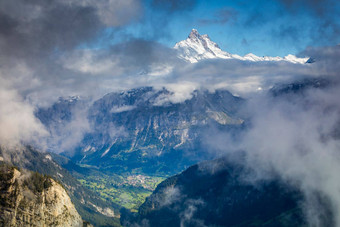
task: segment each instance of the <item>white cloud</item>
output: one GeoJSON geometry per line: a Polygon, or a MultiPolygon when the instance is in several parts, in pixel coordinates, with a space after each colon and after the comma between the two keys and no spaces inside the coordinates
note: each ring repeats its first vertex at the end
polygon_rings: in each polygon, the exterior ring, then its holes
{"type": "Polygon", "coordinates": [[[38,142],[41,137],[47,135],[47,133],[42,124],[35,118],[34,113],[34,108],[30,105],[24,101],[22,99],[15,90],[9,90],[1,87],[0,92],[0,144],[4,146],[16,146],[22,144],[20,143],[38,142]]]}
{"type": "Polygon", "coordinates": [[[121,75],[123,71],[119,64],[119,60],[114,56],[109,56],[105,55],[105,52],[97,50],[78,50],[67,56],[63,56],[60,61],[66,69],[72,70],[72,71],[89,75],[105,75],[109,74],[112,76],[117,75],[121,75]]]}
{"type": "Polygon", "coordinates": [[[154,103],[155,106],[160,106],[165,104],[174,103],[172,104],[184,102],[186,100],[191,99],[193,95],[193,91],[199,88],[197,84],[189,82],[183,82],[180,84],[171,84],[173,83],[167,84],[162,85],[167,88],[167,90],[171,93],[162,95],[157,98],[154,103]]]}
{"type": "Polygon", "coordinates": [[[136,106],[129,105],[125,105],[123,106],[114,106],[111,110],[110,112],[113,113],[119,113],[128,111],[132,110],[136,108],[136,106]]]}
{"type": "Polygon", "coordinates": [[[337,227],[340,223],[340,183],[338,175],[340,168],[340,139],[339,135],[340,117],[339,84],[327,89],[312,89],[304,95],[300,94],[294,96],[273,98],[264,95],[253,97],[246,109],[251,119],[249,127],[239,138],[233,139],[227,134],[215,131],[214,137],[208,136],[207,140],[211,146],[224,154],[236,155],[240,152],[245,152],[245,157],[241,163],[251,168],[255,173],[250,180],[256,183],[257,180],[281,178],[285,182],[299,188],[303,193],[305,197],[304,211],[311,226],[322,226],[321,217],[324,211],[316,196],[321,196],[334,214],[337,227]]]}

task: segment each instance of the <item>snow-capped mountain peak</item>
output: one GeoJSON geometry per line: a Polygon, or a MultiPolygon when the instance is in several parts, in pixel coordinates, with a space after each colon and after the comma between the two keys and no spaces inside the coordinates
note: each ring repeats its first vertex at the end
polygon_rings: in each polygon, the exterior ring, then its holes
{"type": "Polygon", "coordinates": [[[192,30],[189,35],[188,38],[192,40],[194,40],[199,39],[200,35],[196,29],[192,29],[192,30]]]}
{"type": "Polygon", "coordinates": [[[243,57],[235,54],[232,54],[222,50],[216,43],[211,40],[207,34],[201,36],[196,29],[192,29],[187,39],[179,42],[175,44],[174,49],[178,50],[178,57],[190,62],[195,63],[201,60],[208,59],[236,59],[246,61],[251,61],[255,62],[262,61],[285,61],[293,63],[298,63],[303,64],[307,62],[309,58],[299,58],[293,55],[288,55],[284,57],[270,57],[266,56],[262,57],[257,56],[254,54],[250,53],[244,56],[243,57]]]}
{"type": "Polygon", "coordinates": [[[211,41],[208,35],[200,35],[196,29],[192,29],[192,30],[187,39],[176,43],[175,47],[179,52],[179,57],[188,61],[192,63],[198,62],[199,60],[216,58],[229,59],[233,58],[231,53],[226,52],[221,50],[219,46],[215,42],[211,41]]]}

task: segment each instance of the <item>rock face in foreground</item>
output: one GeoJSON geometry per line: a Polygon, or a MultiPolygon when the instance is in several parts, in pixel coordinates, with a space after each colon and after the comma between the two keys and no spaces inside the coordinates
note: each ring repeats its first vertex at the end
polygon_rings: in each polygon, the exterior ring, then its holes
{"type": "Polygon", "coordinates": [[[62,186],[51,178],[35,173],[21,170],[2,164],[0,167],[0,226],[68,226],[83,226],[83,221],[72,203],[70,198],[62,186]]]}
{"type": "MultiPolygon", "coordinates": [[[[63,185],[73,204],[75,205],[76,209],[81,216],[83,220],[92,224],[95,226],[119,226],[119,221],[118,217],[107,216],[101,212],[101,210],[114,209],[115,214],[119,209],[117,205],[109,201],[104,201],[95,193],[82,186],[80,182],[75,179],[67,170],[63,168],[54,161],[55,158],[61,158],[63,157],[47,153],[41,152],[31,146],[20,146],[8,148],[0,145],[0,163],[2,162],[8,165],[31,171],[37,172],[41,174],[50,176],[58,182],[63,185]]],[[[74,166],[66,160],[63,162],[70,166],[74,166]]],[[[86,174],[90,174],[88,171],[86,174]]]]}

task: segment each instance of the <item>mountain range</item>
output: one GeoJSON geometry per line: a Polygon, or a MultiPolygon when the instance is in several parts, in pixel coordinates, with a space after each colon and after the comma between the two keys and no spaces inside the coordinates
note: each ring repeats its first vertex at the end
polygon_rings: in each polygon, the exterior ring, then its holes
{"type": "MultiPolygon", "coordinates": [[[[312,226],[316,224],[309,221],[316,221],[308,217],[308,210],[306,206],[306,196],[296,184],[275,174],[275,169],[272,177],[259,178],[255,170],[246,165],[247,158],[240,149],[237,154],[229,154],[217,159],[199,163],[190,167],[181,173],[171,177],[160,183],[154,191],[140,207],[137,214],[124,210],[121,214],[121,223],[125,226],[224,226],[236,226],[240,227],[257,226],[285,227],[292,226],[312,226]]],[[[321,90],[329,87],[332,83],[326,79],[305,79],[305,80],[274,87],[269,91],[268,95],[275,100],[284,99],[288,102],[294,103],[298,99],[309,95],[308,90],[321,90]]],[[[336,213],[332,211],[329,199],[316,190],[309,192],[313,199],[313,207],[318,207],[317,226],[335,226],[336,213]]]]}
{"type": "Polygon", "coordinates": [[[259,57],[254,54],[250,53],[244,56],[240,56],[236,54],[232,54],[222,50],[217,44],[210,39],[208,35],[200,35],[196,29],[192,29],[192,30],[187,39],[179,42],[175,44],[174,49],[178,50],[178,56],[183,59],[187,61],[192,63],[196,63],[199,61],[207,59],[225,59],[247,61],[255,62],[266,61],[284,61],[297,64],[305,64],[310,58],[299,58],[294,55],[290,54],[284,57],[273,57],[267,56],[259,57]]]}
{"type": "MultiPolygon", "coordinates": [[[[157,90],[151,87],[143,87],[118,93],[110,93],[90,104],[86,113],[91,130],[84,135],[83,139],[75,151],[69,153],[63,152],[75,162],[115,172],[137,171],[150,174],[155,173],[174,174],[195,163],[209,158],[209,153],[204,152],[202,148],[204,145],[201,140],[209,130],[215,127],[221,127],[228,131],[242,127],[243,120],[238,111],[245,101],[241,98],[237,97],[224,90],[218,90],[212,93],[208,91],[196,91],[192,94],[192,98],[180,103],[172,103],[167,99],[173,94],[165,89],[157,90]]],[[[40,109],[36,114],[52,133],[63,133],[62,128],[76,116],[76,111],[86,104],[80,99],[69,99],[67,100],[60,100],[52,106],[46,109],[40,109]]],[[[59,151],[51,147],[52,152],[59,151]]]]}

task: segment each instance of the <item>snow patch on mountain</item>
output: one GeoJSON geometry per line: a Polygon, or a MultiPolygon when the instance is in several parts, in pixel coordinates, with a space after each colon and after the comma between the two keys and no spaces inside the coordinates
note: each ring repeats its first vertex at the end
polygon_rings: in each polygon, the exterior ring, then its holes
{"type": "Polygon", "coordinates": [[[196,63],[201,60],[208,59],[235,59],[245,61],[259,62],[260,61],[284,61],[297,64],[303,64],[307,62],[309,58],[299,58],[291,54],[284,57],[270,57],[268,56],[260,57],[250,53],[244,56],[235,55],[222,50],[215,42],[211,41],[208,35],[200,35],[196,29],[192,29],[192,30],[187,39],[179,42],[175,44],[174,49],[178,50],[178,57],[192,63],[196,63]]]}

